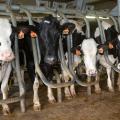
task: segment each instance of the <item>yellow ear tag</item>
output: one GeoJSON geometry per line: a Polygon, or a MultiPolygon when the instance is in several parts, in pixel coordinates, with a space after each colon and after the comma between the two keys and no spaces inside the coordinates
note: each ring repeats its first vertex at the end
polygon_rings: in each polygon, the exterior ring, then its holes
{"type": "Polygon", "coordinates": [[[32,38],[38,37],[36,36],[38,35],[34,32],[32,30],[30,34],[32,38]]]}
{"type": "Polygon", "coordinates": [[[69,29],[67,28],[63,30],[63,34],[67,34],[65,35],[69,34],[69,29]]]}
{"type": "Polygon", "coordinates": [[[18,35],[18,39],[23,39],[24,38],[24,34],[21,30],[18,35]]]}

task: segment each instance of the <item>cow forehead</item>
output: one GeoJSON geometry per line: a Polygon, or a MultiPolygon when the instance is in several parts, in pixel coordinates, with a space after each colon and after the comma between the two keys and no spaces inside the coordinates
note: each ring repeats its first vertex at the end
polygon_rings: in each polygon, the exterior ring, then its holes
{"type": "Polygon", "coordinates": [[[87,52],[89,54],[94,53],[92,54],[96,53],[97,49],[97,45],[94,39],[90,38],[91,39],[84,39],[82,44],[82,48],[83,52],[87,52]]]}
{"type": "Polygon", "coordinates": [[[0,36],[4,36],[3,35],[7,37],[8,35],[9,37],[12,31],[11,26],[11,24],[10,24],[8,19],[4,19],[0,18],[0,36]]]}

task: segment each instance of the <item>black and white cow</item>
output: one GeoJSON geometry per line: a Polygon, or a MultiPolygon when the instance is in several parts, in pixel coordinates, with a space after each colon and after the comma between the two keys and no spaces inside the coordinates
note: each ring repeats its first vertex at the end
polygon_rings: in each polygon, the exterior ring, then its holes
{"type": "MultiPolygon", "coordinates": [[[[107,49],[108,49],[108,57],[110,61],[114,64],[116,61],[117,60],[118,60],[118,64],[117,66],[119,70],[120,53],[120,36],[116,30],[115,31],[115,26],[108,23],[104,21],[102,21],[102,25],[104,29],[106,40],[106,41],[103,45],[101,40],[100,37],[100,32],[98,27],[96,28],[95,35],[96,42],[98,43],[98,47],[100,55],[99,53],[98,55],[98,59],[101,65],[103,65],[106,69],[108,77],[107,79],[107,83],[109,91],[113,92],[114,90],[111,79],[110,74],[111,76],[111,69],[112,69],[111,67],[106,61],[103,55],[104,50],[107,49]]],[[[118,80],[118,85],[120,89],[120,85],[118,80]]],[[[98,84],[97,87],[98,88],[100,88],[98,84]]]]}
{"type": "MultiPolygon", "coordinates": [[[[8,95],[8,81],[10,76],[11,70],[12,72],[12,67],[11,62],[14,58],[14,54],[11,47],[11,43],[10,36],[12,32],[11,24],[10,23],[8,19],[6,19],[0,18],[0,32],[1,30],[0,35],[0,60],[1,64],[0,71],[0,75],[1,89],[2,95],[4,100],[7,99],[8,95]]],[[[3,109],[3,113],[6,115],[8,112],[9,114],[9,106],[6,104],[2,104],[3,109]]]]}

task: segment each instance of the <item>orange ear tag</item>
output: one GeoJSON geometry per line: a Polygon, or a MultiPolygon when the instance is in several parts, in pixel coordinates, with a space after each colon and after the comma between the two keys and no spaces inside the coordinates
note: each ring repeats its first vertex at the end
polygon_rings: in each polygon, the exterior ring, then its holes
{"type": "Polygon", "coordinates": [[[24,38],[24,34],[21,30],[18,35],[18,39],[23,39],[24,38]]]}
{"type": "Polygon", "coordinates": [[[69,29],[67,28],[63,30],[63,34],[67,34],[65,35],[69,34],[69,29]]]}
{"type": "Polygon", "coordinates": [[[76,50],[76,55],[78,56],[82,55],[81,54],[80,50],[76,50]]]}
{"type": "Polygon", "coordinates": [[[34,32],[32,30],[30,34],[32,38],[38,37],[36,36],[38,35],[34,32]]]}
{"type": "Polygon", "coordinates": [[[113,47],[112,43],[109,43],[109,49],[112,49],[113,47]]]}

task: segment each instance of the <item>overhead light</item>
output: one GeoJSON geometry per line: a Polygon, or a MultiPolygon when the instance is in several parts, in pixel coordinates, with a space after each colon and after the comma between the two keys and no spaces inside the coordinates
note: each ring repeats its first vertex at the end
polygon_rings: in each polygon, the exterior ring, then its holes
{"type": "MultiPolygon", "coordinates": [[[[91,19],[95,19],[97,17],[95,16],[86,16],[86,18],[91,19]]],[[[98,18],[103,19],[109,19],[109,17],[101,17],[101,16],[98,18]]]]}
{"type": "Polygon", "coordinates": [[[95,19],[97,17],[93,16],[86,16],[86,18],[91,19],[95,19]]]}

